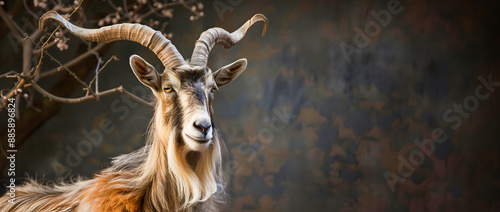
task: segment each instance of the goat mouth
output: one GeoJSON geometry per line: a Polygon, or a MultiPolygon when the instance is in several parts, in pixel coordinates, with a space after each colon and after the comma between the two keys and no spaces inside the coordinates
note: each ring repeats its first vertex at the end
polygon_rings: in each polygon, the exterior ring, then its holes
{"type": "Polygon", "coordinates": [[[197,138],[186,133],[185,135],[191,139],[197,142],[197,143],[204,144],[210,141],[210,139],[198,138],[197,138]]]}
{"type": "Polygon", "coordinates": [[[187,162],[194,171],[195,168],[197,163],[201,156],[201,153],[196,151],[189,151],[186,155],[186,160],[187,162]]]}

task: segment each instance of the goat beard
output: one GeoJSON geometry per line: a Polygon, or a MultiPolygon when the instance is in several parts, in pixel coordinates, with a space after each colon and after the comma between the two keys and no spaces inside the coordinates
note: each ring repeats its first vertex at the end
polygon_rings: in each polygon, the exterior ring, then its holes
{"type": "Polygon", "coordinates": [[[217,148],[217,144],[212,143],[205,151],[192,151],[187,145],[182,142],[170,142],[175,145],[169,145],[167,155],[170,173],[172,175],[179,192],[179,196],[183,201],[182,207],[188,207],[197,203],[205,201],[210,198],[211,195],[217,192],[217,184],[215,177],[218,168],[215,162],[216,161],[220,162],[220,148],[217,148]]]}
{"type": "Polygon", "coordinates": [[[190,168],[194,171],[198,162],[201,157],[201,153],[196,151],[188,151],[185,158],[187,163],[189,164],[190,168]]]}
{"type": "Polygon", "coordinates": [[[214,137],[211,144],[205,150],[196,152],[189,148],[183,139],[181,134],[182,130],[172,126],[164,126],[163,114],[162,111],[156,111],[155,118],[152,122],[152,126],[149,130],[151,148],[152,152],[150,152],[146,164],[150,164],[143,170],[150,174],[158,176],[164,181],[169,181],[175,187],[176,193],[176,200],[179,201],[179,209],[183,209],[194,206],[198,203],[208,200],[213,194],[217,193],[217,185],[223,181],[221,166],[222,159],[220,138],[218,140],[218,134],[214,133],[214,137]],[[169,177],[164,176],[169,174],[169,177]]]}

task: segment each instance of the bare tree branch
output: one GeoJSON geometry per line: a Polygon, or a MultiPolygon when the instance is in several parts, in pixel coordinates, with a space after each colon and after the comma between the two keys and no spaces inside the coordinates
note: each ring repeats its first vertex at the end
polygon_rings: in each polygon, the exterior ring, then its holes
{"type": "MultiPolygon", "coordinates": [[[[39,48],[41,48],[34,41],[35,38],[41,34],[41,32],[37,30],[29,37],[9,16],[1,6],[0,9],[0,16],[6,23],[9,28],[14,34],[16,38],[22,44],[23,48],[23,63],[21,76],[25,76],[29,71],[33,70],[30,68],[31,64],[32,53],[33,45],[30,44],[30,42],[39,48]]],[[[23,77],[19,82],[7,95],[3,97],[3,101],[0,101],[0,109],[4,108],[8,99],[13,97],[18,94],[17,89],[23,89],[26,81],[23,77]]],[[[39,61],[36,67],[32,76],[35,75],[41,63],[43,56],[44,51],[42,49],[39,61]]],[[[59,25],[52,33],[51,35],[42,47],[45,46],[50,39],[59,27],[59,25]]],[[[84,0],[82,0],[74,10],[69,16],[70,16],[80,7],[84,0]]],[[[92,90],[88,88],[88,91],[94,94],[92,90]]],[[[77,76],[73,75],[75,79],[79,80],[77,76]]],[[[50,54],[48,54],[51,58],[55,60],[50,54]]],[[[55,61],[62,65],[58,60],[55,61]]],[[[87,85],[83,82],[84,86],[87,85]]],[[[67,70],[71,73],[73,72],[67,70]]]]}
{"type": "MultiPolygon", "coordinates": [[[[94,79],[96,80],[95,87],[95,92],[99,92],[99,76],[98,78],[100,70],[99,69],[102,59],[102,57],[100,57],[97,53],[96,56],[98,58],[98,62],[96,67],[94,79]]],[[[92,85],[92,82],[93,80],[89,83],[89,87],[93,86],[92,85]]]]}
{"type": "MultiPolygon", "coordinates": [[[[93,82],[97,79],[98,75],[107,65],[111,60],[118,61],[119,59],[114,55],[109,59],[105,62],[105,63],[96,73],[94,77],[89,83],[89,87],[91,87],[93,82]]],[[[96,87],[96,91],[97,93],[97,89],[96,87]]],[[[97,87],[97,82],[96,85],[97,87]]]]}
{"type": "Polygon", "coordinates": [[[0,75],[0,78],[4,78],[2,77],[8,78],[12,76],[13,75],[18,74],[18,73],[14,71],[10,71],[4,74],[0,75]]]}
{"type": "Polygon", "coordinates": [[[96,96],[95,92],[89,87],[89,85],[83,81],[73,72],[65,66],[58,60],[51,55],[50,53],[46,52],[46,54],[62,68],[68,72],[75,80],[84,86],[84,90],[86,90],[92,94],[94,96],[96,96]]]}
{"type": "Polygon", "coordinates": [[[27,0],[23,0],[23,5],[26,10],[33,18],[38,19],[39,19],[39,16],[34,13],[29,7],[27,3],[27,0]]]}
{"type": "Polygon", "coordinates": [[[11,18],[9,14],[1,7],[0,8],[0,16],[4,21],[9,29],[13,34],[15,38],[18,42],[22,42],[23,40],[22,36],[23,37],[21,33],[20,28],[11,18]]]}
{"type": "MultiPolygon", "coordinates": [[[[82,54],[81,54],[72,60],[64,64],[65,67],[71,67],[83,60],[86,59],[96,53],[103,47],[107,44],[105,43],[99,43],[94,47],[86,52],[82,54]]],[[[60,68],[60,67],[47,71],[43,72],[41,72],[39,77],[40,79],[51,76],[59,72],[60,68]]]]}
{"type": "MultiPolygon", "coordinates": [[[[130,98],[135,101],[147,106],[151,109],[153,109],[155,107],[155,103],[153,102],[148,102],[141,98],[128,91],[124,89],[121,91],[130,98]]],[[[121,85],[120,87],[122,87],[121,85]]]]}
{"type": "Polygon", "coordinates": [[[179,1],[175,2],[171,2],[163,4],[162,7],[158,8],[159,7],[150,7],[150,11],[147,12],[141,16],[139,18],[143,20],[150,15],[155,13],[159,10],[178,5],[182,5],[187,8],[188,8],[190,12],[191,10],[187,5],[192,3],[196,1],[179,1]]]}
{"type": "MultiPolygon", "coordinates": [[[[43,111],[33,105],[33,95],[30,95],[26,94],[24,95],[23,96],[23,97],[25,100],[27,104],[27,107],[32,109],[36,111],[37,112],[41,113],[43,111]]],[[[30,89],[29,93],[33,94],[33,89],[30,89]]]]}
{"type": "Polygon", "coordinates": [[[128,9],[127,0],[123,0],[123,10],[125,14],[128,14],[128,9]]]}
{"type": "Polygon", "coordinates": [[[75,10],[75,8],[71,6],[65,7],[61,4],[57,4],[52,10],[53,10],[63,13],[67,13],[71,12],[75,10]]]}
{"type": "MultiPolygon", "coordinates": [[[[95,54],[105,46],[104,42],[93,47],[88,43],[88,50],[69,61],[64,64],[49,53],[45,51],[56,45],[62,50],[68,47],[61,47],[58,45],[62,40],[51,40],[52,37],[60,27],[60,25],[56,28],[44,42],[40,38],[43,33],[36,29],[29,35],[22,29],[2,7],[0,7],[0,16],[14,37],[22,45],[22,63],[21,70],[17,71],[10,71],[4,74],[0,75],[0,78],[18,78],[18,80],[12,88],[8,89],[1,88],[2,92],[5,90],[10,90],[0,100],[0,111],[5,107],[7,99],[12,98],[19,94],[19,89],[24,90],[32,86],[36,86],[39,80],[53,75],[64,69],[74,79],[79,83],[83,85],[83,89],[87,91],[83,99],[94,99],[98,100],[100,96],[105,95],[111,92],[122,92],[131,98],[148,106],[151,107],[151,104],[123,89],[121,86],[104,92],[98,92],[98,75],[112,59],[116,59],[115,55],[106,62],[103,66],[99,68],[94,77],[88,84],[82,80],[69,68],[82,61],[88,59],[90,55],[95,54]],[[40,68],[45,54],[52,60],[59,64],[57,68],[42,72],[40,68]],[[33,57],[40,52],[38,63],[33,62],[33,57]],[[92,90],[92,83],[96,84],[96,90],[92,90]]],[[[114,10],[107,15],[105,19],[100,19],[98,24],[101,25],[101,22],[107,24],[120,22],[128,20],[134,22],[146,22],[144,19],[153,14],[159,17],[170,17],[172,16],[158,13],[158,11],[179,5],[196,14],[196,19],[201,13],[190,4],[198,2],[195,0],[190,0],[170,2],[167,1],[163,2],[155,1],[153,8],[149,3],[143,4],[135,2],[128,6],[127,0],[123,0],[121,7],[117,7],[111,0],[107,2],[114,10]],[[150,6],[150,10],[145,10],[145,6],[150,6]]],[[[37,11],[30,8],[33,6],[44,10],[51,9],[65,13],[69,13],[68,18],[76,12],[80,12],[80,18],[83,24],[93,22],[88,20],[83,11],[78,9],[82,6],[83,0],[73,2],[65,3],[59,0],[52,0],[43,4],[36,4],[30,5],[27,0],[22,0],[22,5],[27,13],[33,17],[38,19],[37,11]]],[[[150,21],[150,25],[158,25],[158,20],[150,21]]],[[[167,22],[161,25],[161,32],[167,26],[167,22]]]]}
{"type": "MultiPolygon", "coordinates": [[[[73,1],[52,0],[46,1],[37,1],[23,0],[16,2],[16,6],[8,12],[4,11],[4,7],[0,7],[0,17],[9,31],[8,38],[21,48],[22,53],[8,55],[10,59],[21,61],[18,66],[1,74],[0,78],[16,78],[16,82],[3,84],[0,88],[0,111],[4,109],[8,98],[26,99],[27,103],[25,108],[16,107],[22,116],[17,125],[20,133],[17,137],[18,146],[22,145],[30,135],[51,118],[56,115],[66,100],[78,102],[92,100],[99,100],[99,97],[113,93],[122,93],[135,101],[152,108],[154,103],[148,102],[126,90],[121,86],[101,92],[97,88],[93,91],[91,87],[92,83],[99,84],[97,77],[104,70],[105,66],[98,68],[96,75],[96,79],[91,81],[87,87],[80,81],[95,71],[89,69],[85,64],[91,62],[96,62],[90,56],[98,52],[102,54],[108,50],[110,46],[103,43],[94,45],[86,41],[82,41],[78,47],[76,55],[68,61],[60,61],[45,51],[57,45],[61,51],[68,47],[60,44],[65,44],[64,40],[55,40],[51,39],[58,29],[52,31],[49,36],[40,40],[40,36],[47,34],[35,29],[28,30],[23,28],[27,24],[38,25],[37,20],[41,11],[56,10],[62,13],[67,13],[71,12],[70,16],[77,12],[79,13],[77,20],[78,25],[85,26],[96,24],[100,26],[125,22],[148,24],[152,27],[164,32],[168,22],[154,19],[167,17],[172,19],[172,15],[161,11],[177,5],[196,14],[194,20],[202,16],[201,12],[194,9],[198,0],[163,1],[155,0],[145,4],[135,1],[107,1],[113,9],[108,9],[108,14],[103,16],[99,15],[100,19],[94,20],[87,16],[83,7],[92,4],[87,1],[82,6],[83,0],[73,1]],[[37,85],[42,79],[56,75],[62,69],[70,74],[61,73],[52,88],[46,90],[37,85]],[[81,88],[77,83],[73,83],[71,79],[79,80],[87,92],[83,98],[63,98],[71,95],[77,88],[81,88]],[[47,55],[58,64],[58,67],[48,70],[44,70],[41,65],[44,60],[44,55],[47,55]],[[33,23],[16,23],[11,14],[22,15],[35,19],[33,23]],[[50,98],[41,98],[35,93],[40,93],[50,98]],[[154,7],[149,7],[152,2],[156,3],[154,7]],[[24,11],[24,14],[19,14],[19,11],[24,11]],[[95,91],[94,96],[90,93],[95,91]]],[[[7,164],[5,160],[0,160],[0,169],[4,169],[7,164]]],[[[5,140],[7,136],[6,132],[0,132],[0,140],[5,140]]],[[[5,147],[6,143],[1,143],[0,148],[5,147]]],[[[24,22],[29,19],[23,19],[24,22]]]]}
{"type": "Polygon", "coordinates": [[[32,54],[38,54],[42,52],[40,51],[44,51],[56,45],[56,44],[60,41],[56,39],[56,40],[53,41],[40,48],[36,49],[32,51],[32,54]]]}
{"type": "Polygon", "coordinates": [[[37,84],[35,82],[31,82],[31,86],[43,95],[51,100],[63,103],[78,103],[91,100],[95,100],[98,101],[100,97],[114,93],[123,93],[138,102],[147,106],[152,109],[155,106],[151,103],[147,102],[141,98],[136,96],[133,94],[127,91],[121,86],[101,92],[98,93],[94,96],[87,95],[83,97],[75,98],[65,98],[56,96],[48,92],[42,88],[37,84]]]}

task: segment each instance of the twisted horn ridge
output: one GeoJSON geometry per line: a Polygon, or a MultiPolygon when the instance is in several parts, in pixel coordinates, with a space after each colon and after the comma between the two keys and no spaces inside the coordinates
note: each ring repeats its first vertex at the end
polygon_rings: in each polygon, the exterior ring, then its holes
{"type": "Polygon", "coordinates": [[[158,31],[155,30],[145,25],[139,24],[131,24],[129,23],[117,24],[96,29],[87,29],[76,26],[66,20],[55,11],[49,11],[42,16],[39,21],[39,28],[42,32],[46,21],[50,19],[55,20],[61,24],[74,35],[83,39],[95,42],[110,42],[118,40],[126,40],[136,42],[148,48],[154,52],[166,68],[169,67],[177,67],[186,64],[183,58],[174,45],[158,31]]]}
{"type": "Polygon", "coordinates": [[[195,46],[190,62],[191,66],[206,66],[208,59],[209,54],[215,44],[221,44],[225,48],[229,48],[241,40],[245,35],[248,29],[254,24],[261,21],[264,23],[263,31],[261,36],[264,36],[267,30],[268,24],[268,19],[264,15],[260,14],[256,14],[244,24],[237,30],[232,33],[230,33],[223,29],[218,27],[212,28],[207,30],[201,34],[199,39],[196,41],[195,46]]]}

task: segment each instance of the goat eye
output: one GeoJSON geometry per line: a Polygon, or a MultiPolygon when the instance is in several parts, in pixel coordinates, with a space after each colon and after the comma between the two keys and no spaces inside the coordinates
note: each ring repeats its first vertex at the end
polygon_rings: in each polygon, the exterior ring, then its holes
{"type": "Polygon", "coordinates": [[[218,87],[214,86],[211,88],[211,92],[213,93],[218,89],[216,88],[218,87]]]}
{"type": "Polygon", "coordinates": [[[166,86],[164,89],[165,92],[170,93],[174,90],[173,89],[172,86],[166,86]]]}

